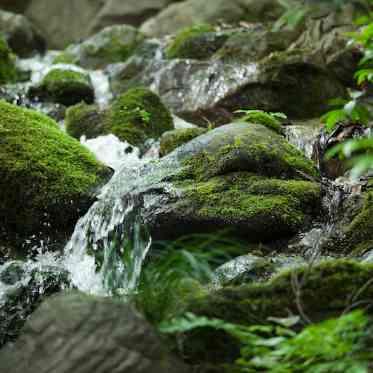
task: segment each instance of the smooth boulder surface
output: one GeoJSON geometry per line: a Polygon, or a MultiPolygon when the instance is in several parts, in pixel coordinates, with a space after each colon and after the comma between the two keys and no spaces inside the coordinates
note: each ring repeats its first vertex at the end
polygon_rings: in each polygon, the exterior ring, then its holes
{"type": "Polygon", "coordinates": [[[162,345],[161,341],[153,329],[137,311],[131,306],[109,298],[98,298],[75,292],[63,294],[48,300],[35,312],[27,323],[20,338],[15,344],[0,351],[1,373],[35,373],[48,372],[61,373],[78,371],[82,373],[183,373],[188,371],[183,365],[173,358],[162,345]]]}
{"type": "Polygon", "coordinates": [[[176,32],[182,28],[202,23],[212,23],[217,21],[221,21],[229,23],[242,21],[255,22],[273,20],[280,16],[283,9],[277,0],[263,0],[259,1],[253,0],[232,0],[228,2],[225,0],[207,0],[203,1],[197,0],[188,0],[178,3],[172,4],[157,15],[147,21],[142,25],[141,30],[146,34],[153,37],[157,37],[176,32]]]}
{"type": "Polygon", "coordinates": [[[2,194],[0,205],[0,224],[7,233],[8,239],[24,238],[42,232],[53,235],[57,233],[61,236],[68,235],[79,217],[84,214],[87,209],[94,200],[98,189],[111,175],[111,171],[96,160],[94,156],[74,139],[62,132],[57,123],[43,114],[0,101],[0,187],[2,194]]]}

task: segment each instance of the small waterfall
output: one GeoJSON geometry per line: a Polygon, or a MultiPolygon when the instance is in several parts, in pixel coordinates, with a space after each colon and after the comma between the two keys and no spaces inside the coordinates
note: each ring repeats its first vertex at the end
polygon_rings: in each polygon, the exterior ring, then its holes
{"type": "Polygon", "coordinates": [[[85,292],[97,294],[125,294],[135,288],[141,271],[142,264],[151,245],[151,237],[147,229],[147,216],[151,215],[164,199],[177,196],[177,192],[167,180],[176,170],[176,158],[168,157],[161,160],[146,163],[137,168],[130,168],[125,165],[115,173],[112,179],[104,188],[98,200],[78,223],[72,236],[65,248],[63,264],[70,274],[73,285],[85,292]]]}

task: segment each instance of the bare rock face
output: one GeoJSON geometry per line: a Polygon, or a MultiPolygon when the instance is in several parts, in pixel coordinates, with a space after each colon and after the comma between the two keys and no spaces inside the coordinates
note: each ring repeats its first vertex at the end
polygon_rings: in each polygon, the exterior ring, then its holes
{"type": "Polygon", "coordinates": [[[13,346],[8,346],[0,352],[0,373],[37,373],[48,372],[61,373],[70,372],[93,373],[182,373],[187,371],[183,365],[172,358],[162,346],[159,338],[147,322],[130,305],[107,298],[98,298],[75,292],[63,294],[48,300],[37,310],[27,323],[22,336],[13,346]]]}

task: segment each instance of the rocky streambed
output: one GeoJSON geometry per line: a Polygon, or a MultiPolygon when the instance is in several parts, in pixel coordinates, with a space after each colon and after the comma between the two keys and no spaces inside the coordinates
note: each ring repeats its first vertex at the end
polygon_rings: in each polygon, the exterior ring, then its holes
{"type": "MultiPolygon", "coordinates": [[[[367,304],[372,298],[373,254],[373,185],[368,175],[354,180],[340,160],[325,160],[324,155],[330,144],[370,132],[356,125],[351,131],[341,127],[327,135],[319,118],[328,108],[328,102],[354,89],[353,74],[362,52],[350,44],[346,32],[354,30],[355,7],[351,5],[338,10],[317,6],[298,27],[274,26],[281,6],[274,1],[261,8],[249,1],[230,5],[228,13],[223,1],[204,9],[192,0],[172,4],[139,27],[119,22],[61,50],[45,50],[46,41],[24,16],[10,17],[10,13],[0,11],[0,55],[0,327],[0,373],[73,372],[228,372],[239,355],[238,343],[224,332],[204,329],[165,338],[158,331],[159,323],[188,312],[243,325],[266,324],[268,319],[299,315],[303,322],[317,322],[367,304]],[[172,303],[164,293],[154,307],[135,300],[143,291],[143,271],[156,261],[165,241],[170,252],[181,237],[208,237],[207,251],[221,250],[222,236],[227,250],[212,267],[213,273],[205,283],[186,278],[172,303]],[[237,112],[240,108],[287,114],[276,129],[261,119],[243,120],[237,112]],[[177,32],[173,17],[177,15],[185,28],[177,32]]],[[[163,287],[162,277],[157,276],[147,289],[163,287]]],[[[103,13],[112,11],[108,4],[103,13]]]]}

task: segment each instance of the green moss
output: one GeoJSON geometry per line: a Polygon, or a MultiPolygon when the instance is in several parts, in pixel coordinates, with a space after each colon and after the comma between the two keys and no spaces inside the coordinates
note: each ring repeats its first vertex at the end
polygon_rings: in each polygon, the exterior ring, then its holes
{"type": "Polygon", "coordinates": [[[30,93],[32,96],[36,96],[44,100],[56,102],[69,106],[84,101],[91,104],[94,100],[94,91],[88,74],[78,71],[55,68],[48,73],[43,79],[40,85],[30,89],[30,93]]]}
{"type": "Polygon", "coordinates": [[[135,88],[129,90],[115,100],[108,115],[107,122],[105,127],[106,133],[112,133],[122,140],[136,146],[141,145],[149,138],[157,139],[166,131],[173,129],[173,119],[168,109],[163,104],[158,96],[149,90],[144,88],[135,88]]]}
{"type": "Polygon", "coordinates": [[[1,225],[5,226],[7,230],[23,236],[44,229],[53,229],[44,225],[47,221],[52,227],[57,225],[60,231],[75,224],[76,219],[80,215],[79,208],[84,208],[92,199],[92,191],[108,177],[108,169],[96,161],[95,157],[75,140],[61,131],[56,123],[47,116],[0,101],[0,188],[2,192],[2,197],[0,203],[0,211],[1,225]]]}
{"type": "Polygon", "coordinates": [[[320,188],[318,184],[306,181],[270,179],[244,172],[216,176],[205,182],[190,183],[189,181],[178,184],[185,194],[184,200],[180,202],[179,209],[189,210],[192,206],[194,217],[202,220],[206,219],[211,221],[242,222],[245,226],[245,234],[260,239],[265,240],[269,231],[271,231],[271,239],[276,235],[286,235],[297,232],[306,222],[308,215],[314,215],[318,210],[320,198],[320,188]]]}
{"type": "Polygon", "coordinates": [[[164,133],[161,139],[160,148],[160,153],[162,156],[166,155],[174,150],[178,147],[203,134],[207,132],[206,128],[192,127],[194,128],[177,129],[164,133]]]}
{"type": "Polygon", "coordinates": [[[213,55],[216,51],[220,49],[224,43],[228,38],[229,34],[222,32],[215,32],[215,28],[213,26],[206,24],[201,24],[186,28],[182,30],[177,34],[172,42],[167,46],[166,55],[168,59],[178,58],[182,58],[205,59],[213,55]]]}
{"type": "Polygon", "coordinates": [[[356,215],[348,226],[345,230],[345,236],[343,239],[343,243],[346,248],[347,245],[349,250],[355,248],[355,253],[360,252],[361,253],[371,246],[371,242],[373,241],[373,192],[365,193],[363,207],[360,212],[356,215]]]}
{"type": "Polygon", "coordinates": [[[78,62],[77,57],[73,54],[66,51],[63,51],[56,56],[53,61],[53,64],[77,64],[78,62]]]}
{"type": "MultiPolygon", "coordinates": [[[[304,267],[282,273],[267,283],[229,287],[213,292],[206,296],[194,299],[187,311],[200,315],[222,319],[229,322],[247,325],[266,323],[268,317],[286,317],[290,314],[299,315],[302,311],[314,322],[338,315],[351,305],[351,301],[358,306],[360,301],[365,302],[373,297],[373,287],[365,285],[373,278],[373,265],[364,265],[356,262],[344,260],[334,260],[325,262],[309,267],[304,267]],[[302,285],[299,299],[295,295],[293,283],[296,277],[302,285]]],[[[184,352],[193,362],[206,360],[215,363],[214,359],[221,361],[225,359],[234,359],[239,351],[236,348],[236,342],[213,330],[201,329],[189,335],[184,340],[184,352]],[[224,351],[230,351],[229,355],[224,351]]]]}
{"type": "Polygon", "coordinates": [[[274,176],[293,178],[304,178],[305,174],[314,177],[318,177],[318,172],[313,162],[309,160],[297,149],[281,137],[261,125],[255,124],[251,124],[247,135],[236,137],[233,144],[223,145],[214,152],[206,150],[187,160],[185,163],[187,167],[184,171],[184,178],[192,177],[198,180],[205,180],[213,176],[235,171],[247,171],[273,177],[274,176]]]}
{"type": "Polygon", "coordinates": [[[0,34],[0,84],[9,83],[16,81],[17,77],[17,70],[15,64],[15,58],[7,43],[4,38],[0,34]]]}
{"type": "Polygon", "coordinates": [[[68,134],[75,138],[80,139],[83,134],[87,138],[94,138],[100,135],[104,132],[105,113],[99,110],[98,105],[87,105],[85,102],[78,104],[71,107],[66,111],[65,124],[66,130],[68,134]]]}

